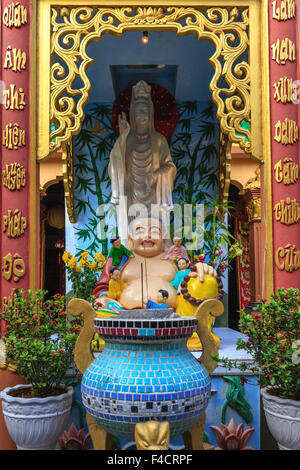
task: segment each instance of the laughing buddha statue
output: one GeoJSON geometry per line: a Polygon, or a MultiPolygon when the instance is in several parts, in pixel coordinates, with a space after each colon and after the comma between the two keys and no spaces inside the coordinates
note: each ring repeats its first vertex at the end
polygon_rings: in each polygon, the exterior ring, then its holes
{"type": "MultiPolygon", "coordinates": [[[[162,222],[156,218],[140,216],[130,224],[130,231],[128,236],[129,248],[133,255],[132,257],[123,256],[118,266],[121,279],[125,286],[117,302],[107,296],[112,261],[109,257],[93,293],[101,309],[106,316],[111,303],[116,307],[128,309],[145,308],[148,299],[155,301],[158,291],[162,289],[168,292],[167,306],[183,316],[193,316],[197,308],[184,299],[182,294],[178,295],[176,290],[171,284],[178,270],[174,262],[163,258],[168,249],[168,240],[164,235],[162,222]]],[[[194,277],[189,280],[189,287],[195,298],[203,300],[216,297],[218,292],[217,275],[214,268],[204,263],[196,263],[196,272],[194,277]]],[[[198,337],[195,333],[189,341],[189,349],[200,349],[201,345],[198,337]]],[[[219,338],[214,335],[215,340],[220,343],[219,338]]],[[[209,324],[210,330],[213,324],[209,324]]]]}

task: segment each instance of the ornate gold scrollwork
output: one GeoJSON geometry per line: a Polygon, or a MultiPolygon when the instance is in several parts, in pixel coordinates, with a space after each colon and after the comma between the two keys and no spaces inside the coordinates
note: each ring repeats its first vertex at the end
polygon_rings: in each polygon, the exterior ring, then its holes
{"type": "Polygon", "coordinates": [[[256,220],[256,221],[261,220],[261,171],[259,166],[255,171],[255,177],[249,179],[244,188],[243,192],[246,199],[246,209],[248,217],[249,222],[256,220]]]}
{"type": "Polygon", "coordinates": [[[222,132],[227,135],[230,142],[237,142],[246,153],[251,153],[251,132],[241,127],[241,121],[250,121],[250,75],[249,64],[240,58],[247,49],[249,44],[247,29],[249,24],[248,8],[239,9],[211,8],[201,11],[193,7],[143,8],[95,8],[87,7],[65,8],[52,8],[51,30],[51,55],[59,60],[51,65],[51,89],[50,96],[51,118],[55,128],[50,137],[50,151],[57,149],[79,131],[84,114],[83,109],[87,101],[91,86],[86,73],[87,68],[94,62],[86,53],[87,46],[91,41],[100,39],[105,32],[120,37],[126,30],[144,30],[175,31],[180,36],[194,34],[200,39],[208,39],[215,45],[215,52],[209,60],[215,71],[210,84],[213,99],[217,106],[217,114],[222,132]],[[77,78],[81,79],[83,86],[75,88],[74,84],[77,78]]]}
{"type": "MultiPolygon", "coordinates": [[[[231,164],[231,147],[232,145],[227,136],[220,132],[220,146],[219,169],[219,200],[220,204],[226,205],[228,201],[229,191],[230,186],[231,164]]],[[[224,216],[224,210],[221,210],[221,215],[224,216]]]]}
{"type": "Polygon", "coordinates": [[[62,143],[62,168],[65,197],[66,204],[68,216],[71,223],[75,223],[74,208],[74,183],[73,166],[72,143],[71,139],[70,142],[62,143]]]}

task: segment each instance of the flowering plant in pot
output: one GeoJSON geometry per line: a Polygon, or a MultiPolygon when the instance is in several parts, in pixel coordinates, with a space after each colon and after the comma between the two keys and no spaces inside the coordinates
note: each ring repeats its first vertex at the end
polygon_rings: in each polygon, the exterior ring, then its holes
{"type": "Polygon", "coordinates": [[[83,299],[91,303],[95,307],[93,292],[96,284],[99,278],[99,272],[103,269],[106,259],[104,255],[98,252],[92,255],[87,251],[82,251],[79,258],[72,256],[69,252],[65,251],[63,254],[62,258],[65,264],[68,277],[71,282],[74,297],[83,299]],[[89,260],[89,255],[93,259],[89,260]]]}
{"type": "Polygon", "coordinates": [[[229,369],[233,367],[242,370],[251,370],[258,378],[261,389],[264,408],[268,425],[272,434],[277,441],[280,449],[300,449],[300,371],[299,367],[300,359],[300,312],[299,308],[300,296],[300,289],[291,288],[287,289],[282,288],[273,293],[268,300],[261,303],[255,312],[247,313],[242,310],[239,324],[241,332],[247,336],[248,340],[238,339],[237,349],[243,349],[248,352],[253,359],[253,363],[231,361],[225,358],[215,359],[229,369]]]}
{"type": "Polygon", "coordinates": [[[0,309],[0,318],[5,323],[3,339],[6,350],[6,361],[14,365],[19,374],[25,378],[28,385],[21,385],[3,390],[1,394],[3,412],[7,428],[18,449],[50,449],[55,447],[57,439],[63,430],[67,422],[71,408],[73,389],[60,384],[73,359],[73,353],[77,336],[67,318],[65,310],[65,298],[59,294],[50,299],[46,300],[46,291],[40,290],[23,292],[22,288],[14,291],[12,303],[0,309]],[[21,414],[24,418],[23,426],[18,425],[21,414]],[[38,432],[35,440],[33,432],[38,432]]]}
{"type": "MultiPolygon", "coordinates": [[[[82,299],[88,301],[96,311],[99,306],[95,301],[93,293],[101,272],[106,262],[105,256],[99,252],[92,254],[88,251],[82,251],[78,257],[72,256],[69,252],[65,251],[63,254],[62,258],[65,264],[68,280],[70,280],[72,285],[72,290],[68,295],[68,301],[73,297],[82,299]]],[[[102,350],[104,346],[104,341],[98,337],[98,333],[95,333],[91,345],[92,350],[102,350]]],[[[78,331],[83,327],[83,317],[81,315],[73,319],[74,329],[76,326],[78,331]]]]}

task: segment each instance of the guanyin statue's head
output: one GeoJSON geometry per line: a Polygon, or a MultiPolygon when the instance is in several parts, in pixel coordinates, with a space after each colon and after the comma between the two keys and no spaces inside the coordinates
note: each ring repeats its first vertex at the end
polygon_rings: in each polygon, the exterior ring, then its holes
{"type": "Polygon", "coordinates": [[[153,103],[151,97],[151,86],[146,83],[145,81],[141,80],[136,85],[132,87],[132,94],[130,106],[130,122],[133,133],[138,136],[142,136],[149,135],[154,129],[154,114],[153,103]]]}

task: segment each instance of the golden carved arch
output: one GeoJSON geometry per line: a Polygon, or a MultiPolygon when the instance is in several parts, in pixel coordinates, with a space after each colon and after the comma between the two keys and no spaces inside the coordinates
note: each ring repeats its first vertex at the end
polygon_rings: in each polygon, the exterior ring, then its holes
{"type": "MultiPolygon", "coordinates": [[[[246,153],[252,152],[252,132],[241,127],[242,120],[251,122],[250,67],[246,61],[239,59],[249,46],[248,30],[249,24],[249,8],[245,6],[239,9],[233,6],[229,8],[214,7],[206,9],[191,7],[125,7],[121,8],[84,6],[74,7],[51,6],[51,55],[60,59],[51,65],[50,74],[50,122],[54,123],[55,129],[50,132],[48,153],[61,147],[62,143],[70,141],[71,137],[79,131],[84,115],[84,107],[88,100],[91,85],[85,71],[94,61],[85,53],[89,42],[101,39],[102,35],[108,33],[120,37],[125,31],[140,30],[176,31],[178,37],[193,33],[200,39],[209,39],[215,46],[215,52],[209,60],[215,71],[209,87],[217,107],[217,117],[219,118],[221,131],[230,143],[237,142],[246,153]],[[78,77],[84,85],[77,89],[73,86],[78,77]]],[[[40,160],[48,156],[45,152],[39,156],[40,160]]]]}

